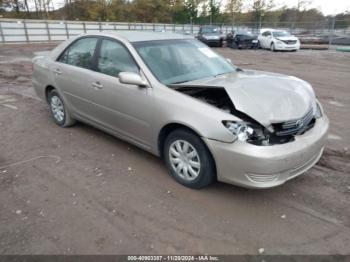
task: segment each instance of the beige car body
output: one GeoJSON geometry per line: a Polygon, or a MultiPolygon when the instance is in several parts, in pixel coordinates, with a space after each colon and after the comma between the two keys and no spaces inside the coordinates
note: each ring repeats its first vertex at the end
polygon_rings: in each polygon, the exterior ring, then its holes
{"type": "MultiPolygon", "coordinates": [[[[301,135],[296,135],[294,141],[283,144],[264,146],[255,145],[240,141],[223,125],[222,121],[239,121],[240,118],[202,101],[172,89],[160,83],[147,66],[133,46],[132,42],[191,38],[193,37],[167,33],[139,32],[124,32],[91,34],[70,39],[56,47],[48,56],[40,56],[33,59],[34,66],[33,85],[39,97],[46,101],[47,88],[55,88],[62,98],[73,118],[85,122],[154,154],[160,156],[165,136],[173,129],[184,126],[194,131],[206,143],[216,163],[217,180],[250,188],[266,188],[279,185],[311,168],[321,156],[325,144],[329,121],[325,114],[317,120],[313,128],[301,135]],[[146,83],[144,87],[121,83],[119,77],[114,77],[90,70],[61,63],[56,60],[66,47],[78,38],[87,36],[106,37],[116,39],[127,48],[139,67],[141,77],[146,83]],[[103,88],[96,87],[95,82],[100,83],[103,88]]],[[[302,118],[310,109],[315,111],[317,102],[311,86],[307,83],[294,77],[250,70],[244,70],[213,78],[196,80],[185,84],[193,86],[217,86],[225,89],[236,108],[248,115],[269,130],[273,130],[272,124],[302,118]]]]}

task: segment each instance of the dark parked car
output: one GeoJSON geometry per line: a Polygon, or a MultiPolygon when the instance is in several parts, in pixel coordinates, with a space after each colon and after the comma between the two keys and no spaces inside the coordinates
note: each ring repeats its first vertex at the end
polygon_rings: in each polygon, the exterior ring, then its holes
{"type": "Polygon", "coordinates": [[[224,38],[220,29],[220,27],[209,25],[205,26],[201,26],[198,35],[198,39],[204,43],[209,46],[214,46],[221,47],[223,43],[223,40],[224,38]]]}
{"type": "Polygon", "coordinates": [[[257,36],[253,35],[251,32],[245,31],[231,31],[231,32],[227,34],[226,38],[227,44],[228,47],[242,49],[247,49],[258,48],[258,43],[257,36]]]}

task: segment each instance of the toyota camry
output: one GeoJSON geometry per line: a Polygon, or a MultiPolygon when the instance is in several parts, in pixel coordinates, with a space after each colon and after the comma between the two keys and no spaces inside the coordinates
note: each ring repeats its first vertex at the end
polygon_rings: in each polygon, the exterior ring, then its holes
{"type": "Polygon", "coordinates": [[[329,122],[310,84],[296,77],[273,73],[239,68],[191,36],[169,33],[122,31],[81,35],[63,42],[47,55],[36,56],[33,60],[33,84],[38,96],[47,102],[54,122],[61,127],[70,127],[77,121],[85,122],[162,158],[175,180],[184,185],[193,188],[203,188],[216,180],[250,188],[267,188],[280,185],[310,169],[321,157],[325,144],[329,122]]]}

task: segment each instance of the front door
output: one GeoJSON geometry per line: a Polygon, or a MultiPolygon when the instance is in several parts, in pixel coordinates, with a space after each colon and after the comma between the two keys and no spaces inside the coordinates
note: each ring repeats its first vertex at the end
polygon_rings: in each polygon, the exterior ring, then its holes
{"type": "Polygon", "coordinates": [[[104,38],[101,42],[100,47],[97,51],[95,70],[92,75],[93,80],[92,85],[94,86],[92,90],[91,99],[94,108],[92,117],[99,122],[108,128],[113,130],[122,136],[144,147],[149,148],[151,140],[151,128],[153,109],[153,103],[152,88],[139,87],[134,85],[127,85],[119,82],[118,75],[121,72],[131,72],[140,73],[140,69],[125,46],[121,43],[114,39],[104,38]]]}

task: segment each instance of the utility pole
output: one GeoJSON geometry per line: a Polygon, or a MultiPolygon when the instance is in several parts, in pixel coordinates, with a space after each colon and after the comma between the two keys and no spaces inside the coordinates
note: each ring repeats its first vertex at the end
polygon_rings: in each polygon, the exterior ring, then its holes
{"type": "Polygon", "coordinates": [[[191,15],[190,19],[191,29],[191,34],[193,34],[193,18],[191,15]]]}
{"type": "Polygon", "coordinates": [[[212,18],[213,4],[213,0],[210,0],[210,25],[212,25],[212,18]]]}
{"type": "Polygon", "coordinates": [[[333,41],[334,35],[335,26],[336,16],[333,16],[332,18],[331,33],[330,31],[329,42],[329,48],[330,50],[333,41]]]}
{"type": "Polygon", "coordinates": [[[262,25],[262,17],[264,17],[264,14],[262,13],[260,13],[259,24],[259,32],[260,32],[262,25]]]}

